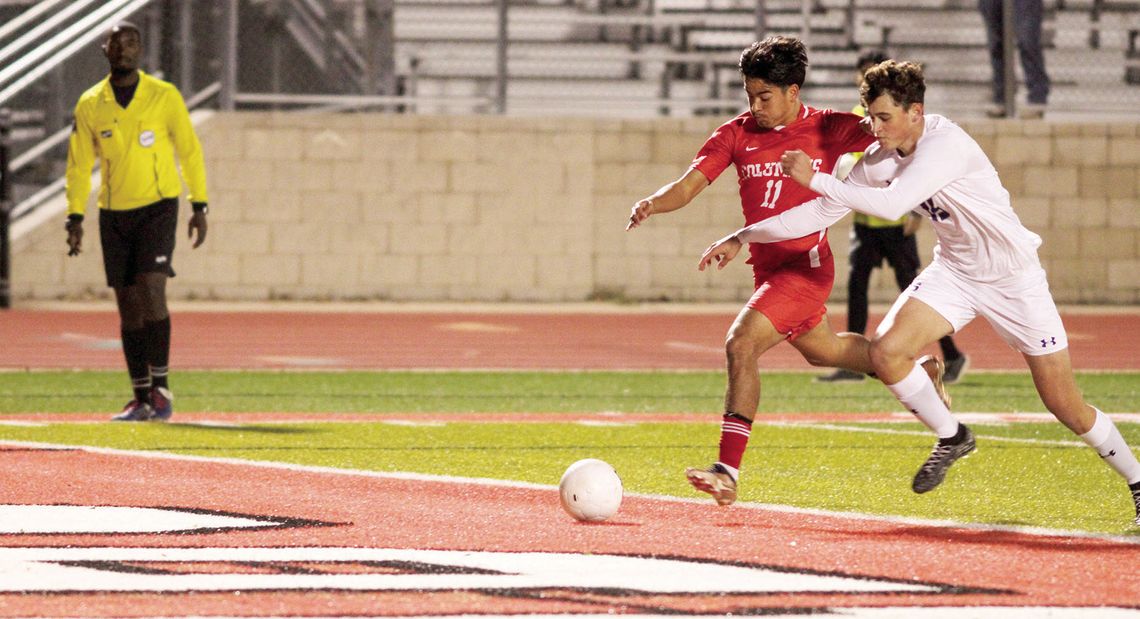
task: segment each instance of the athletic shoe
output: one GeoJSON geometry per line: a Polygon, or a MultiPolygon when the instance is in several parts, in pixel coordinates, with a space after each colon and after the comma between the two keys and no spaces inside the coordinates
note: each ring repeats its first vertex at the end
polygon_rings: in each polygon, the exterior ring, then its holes
{"type": "Polygon", "coordinates": [[[830,374],[818,376],[814,378],[814,382],[821,382],[825,383],[836,382],[859,382],[865,380],[865,375],[861,373],[841,368],[830,374]]]}
{"type": "Polygon", "coordinates": [[[945,362],[945,370],[943,380],[944,384],[952,384],[957,382],[969,366],[969,357],[962,355],[955,359],[945,362]]]}
{"type": "Polygon", "coordinates": [[[154,411],[151,405],[134,399],[130,401],[124,408],[121,413],[112,418],[113,421],[149,421],[154,415],[154,411]]]}
{"type": "Polygon", "coordinates": [[[948,410],[951,404],[951,398],[946,389],[944,379],[945,367],[941,359],[932,355],[926,355],[918,359],[917,362],[925,370],[934,386],[938,395],[948,410]]]}
{"type": "Polygon", "coordinates": [[[1134,526],[1140,527],[1140,482],[1138,482],[1129,486],[1135,504],[1136,516],[1133,522],[1134,526]]]}
{"type": "Polygon", "coordinates": [[[962,424],[960,432],[965,434],[962,438],[954,437],[947,439],[939,439],[928,458],[916,474],[912,483],[912,488],[915,493],[921,494],[932,490],[942,483],[950,466],[958,460],[967,456],[976,450],[976,444],[972,432],[962,424]]]}
{"type": "Polygon", "coordinates": [[[992,103],[994,104],[987,105],[984,111],[986,116],[990,118],[1002,118],[1006,117],[1006,112],[1004,104],[1000,103],[992,103]]]}
{"type": "Polygon", "coordinates": [[[717,462],[706,469],[690,468],[686,469],[686,476],[691,485],[697,490],[711,494],[719,506],[730,506],[737,498],[737,481],[717,462]]]}
{"type": "Polygon", "coordinates": [[[153,411],[152,421],[167,421],[171,418],[173,411],[172,404],[173,396],[170,390],[164,387],[154,387],[151,391],[151,400],[153,411]]]}

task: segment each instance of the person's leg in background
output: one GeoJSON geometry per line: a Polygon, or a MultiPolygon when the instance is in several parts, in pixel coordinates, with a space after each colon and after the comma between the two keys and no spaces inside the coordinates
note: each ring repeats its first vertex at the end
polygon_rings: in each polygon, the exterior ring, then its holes
{"type": "Polygon", "coordinates": [[[1027,99],[1029,106],[1024,110],[1027,115],[1038,117],[1046,104],[1050,90],[1050,81],[1046,71],[1042,38],[1042,26],[1044,15],[1043,0],[1014,0],[1016,18],[1014,22],[1019,57],[1027,89],[1027,99]]]}
{"type": "Polygon", "coordinates": [[[1000,117],[1005,115],[1004,75],[1002,9],[1002,0],[978,0],[978,7],[983,19],[986,31],[986,41],[991,67],[992,106],[985,111],[989,117],[1000,117]]]}

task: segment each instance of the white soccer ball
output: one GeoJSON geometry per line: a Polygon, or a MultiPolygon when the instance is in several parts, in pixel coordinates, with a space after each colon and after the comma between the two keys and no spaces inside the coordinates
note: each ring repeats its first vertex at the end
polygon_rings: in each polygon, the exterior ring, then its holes
{"type": "Polygon", "coordinates": [[[568,514],[580,521],[600,522],[612,517],[619,509],[623,496],[623,487],[620,478],[613,467],[602,460],[590,458],[576,461],[564,473],[559,484],[562,506],[568,514]]]}

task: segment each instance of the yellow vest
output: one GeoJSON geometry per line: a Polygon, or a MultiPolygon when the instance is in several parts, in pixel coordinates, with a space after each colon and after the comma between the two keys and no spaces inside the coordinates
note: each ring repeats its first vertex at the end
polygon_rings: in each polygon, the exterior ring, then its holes
{"type": "MultiPolygon", "coordinates": [[[[903,225],[909,215],[904,215],[897,220],[889,220],[856,212],[854,216],[854,223],[861,225],[876,228],[894,227],[903,225]]],[[[862,117],[866,117],[866,110],[862,105],[857,105],[852,109],[852,113],[862,117]]],[[[851,153],[857,163],[864,153],[851,153]]]]}
{"type": "Polygon", "coordinates": [[[118,211],[138,208],[166,198],[177,198],[183,191],[183,176],[189,188],[188,199],[192,202],[208,202],[203,154],[181,94],[173,85],[140,72],[139,81],[133,98],[125,110],[117,103],[108,76],[81,95],[75,109],[75,120],[70,138],[66,176],[66,190],[69,214],[84,214],[91,189],[91,171],[97,156],[100,164],[102,181],[98,196],[98,208],[118,211]],[[181,168],[181,177],[175,159],[175,152],[181,168]]]}

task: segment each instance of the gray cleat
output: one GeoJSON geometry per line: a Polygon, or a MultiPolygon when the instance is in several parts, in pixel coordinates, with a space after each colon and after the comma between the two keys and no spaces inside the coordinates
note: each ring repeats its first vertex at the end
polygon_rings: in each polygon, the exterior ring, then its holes
{"type": "Polygon", "coordinates": [[[967,426],[960,425],[966,435],[958,442],[953,442],[955,438],[938,440],[930,455],[915,476],[912,485],[913,492],[921,494],[928,492],[934,489],[943,482],[951,465],[958,460],[967,456],[976,450],[975,438],[967,426]]]}

